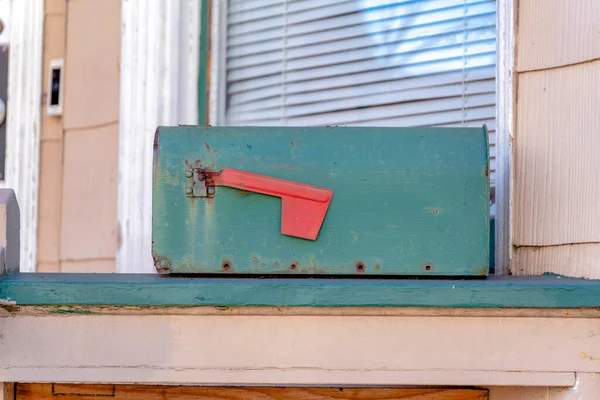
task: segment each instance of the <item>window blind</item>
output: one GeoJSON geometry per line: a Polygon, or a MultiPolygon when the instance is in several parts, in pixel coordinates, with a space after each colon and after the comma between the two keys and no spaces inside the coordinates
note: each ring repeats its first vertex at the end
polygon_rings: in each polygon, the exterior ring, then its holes
{"type": "Polygon", "coordinates": [[[495,102],[496,2],[492,0],[281,0],[229,0],[227,13],[226,62],[226,125],[277,125],[300,126],[323,125],[362,126],[480,126],[487,124],[490,134],[491,178],[494,184],[495,166],[495,102]]]}

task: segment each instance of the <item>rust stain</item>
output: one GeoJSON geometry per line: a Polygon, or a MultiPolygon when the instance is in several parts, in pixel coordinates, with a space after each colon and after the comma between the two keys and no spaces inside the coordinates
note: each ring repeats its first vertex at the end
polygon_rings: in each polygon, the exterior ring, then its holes
{"type": "Polygon", "coordinates": [[[380,269],[380,264],[376,264],[374,267],[375,271],[379,271],[380,269]]]}
{"type": "Polygon", "coordinates": [[[207,151],[210,151],[210,145],[205,141],[204,140],[204,144],[207,151]]]}
{"type": "Polygon", "coordinates": [[[292,147],[296,147],[294,142],[292,140],[290,143],[292,147]]]}
{"type": "Polygon", "coordinates": [[[484,169],[484,176],[487,177],[489,176],[489,167],[487,164],[484,169]]]}
{"type": "Polygon", "coordinates": [[[441,212],[441,208],[433,206],[428,206],[430,207],[425,207],[424,210],[432,213],[436,215],[440,214],[441,212]]]}
{"type": "Polygon", "coordinates": [[[251,192],[243,190],[240,190],[236,189],[235,192],[238,196],[245,196],[251,194],[251,192]]]}
{"type": "Polygon", "coordinates": [[[355,238],[357,238],[357,234],[353,231],[351,231],[351,235],[355,238]]]}
{"type": "Polygon", "coordinates": [[[155,268],[158,273],[162,274],[169,273],[171,264],[170,261],[167,257],[159,255],[154,251],[154,248],[152,248],[152,255],[155,268]]]}
{"type": "Polygon", "coordinates": [[[322,269],[313,268],[307,267],[309,268],[302,268],[304,269],[300,270],[300,273],[305,274],[316,274],[314,275],[324,274],[327,272],[322,269]]]}
{"type": "Polygon", "coordinates": [[[254,254],[252,254],[251,257],[251,261],[258,272],[259,270],[260,272],[261,268],[265,268],[266,264],[260,259],[258,255],[254,254]]]}
{"type": "Polygon", "coordinates": [[[158,150],[159,148],[159,142],[160,128],[157,128],[155,132],[153,146],[154,150],[158,150]]]}
{"type": "Polygon", "coordinates": [[[366,267],[364,263],[360,261],[359,260],[356,264],[356,271],[359,273],[364,273],[366,269],[366,267]]]}
{"type": "Polygon", "coordinates": [[[596,357],[591,356],[584,352],[580,352],[579,355],[580,358],[584,359],[588,359],[590,361],[595,361],[599,359],[596,357]]]}
{"type": "Polygon", "coordinates": [[[231,264],[230,260],[225,259],[222,263],[222,269],[227,272],[231,270],[231,264]]]}

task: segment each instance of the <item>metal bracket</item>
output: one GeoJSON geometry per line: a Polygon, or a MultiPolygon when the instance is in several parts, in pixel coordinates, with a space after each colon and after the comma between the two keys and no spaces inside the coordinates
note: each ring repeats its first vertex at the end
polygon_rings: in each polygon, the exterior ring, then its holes
{"type": "Polygon", "coordinates": [[[210,198],[214,197],[215,191],[214,183],[212,177],[208,175],[200,169],[196,168],[193,168],[186,170],[185,175],[186,178],[185,193],[187,197],[191,197],[210,198]]]}

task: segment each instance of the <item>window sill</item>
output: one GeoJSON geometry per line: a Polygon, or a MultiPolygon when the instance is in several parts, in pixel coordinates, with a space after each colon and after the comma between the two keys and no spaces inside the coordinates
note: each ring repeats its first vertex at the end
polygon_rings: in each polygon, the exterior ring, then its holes
{"type": "Polygon", "coordinates": [[[600,280],[587,280],[548,275],[532,277],[491,277],[479,280],[437,279],[404,280],[400,279],[312,279],[198,278],[165,276],[146,274],[69,274],[22,273],[7,275],[0,279],[0,303],[4,306],[50,305],[151,306],[229,306],[234,307],[261,306],[332,307],[402,307],[501,308],[583,308],[600,307],[600,280]]]}

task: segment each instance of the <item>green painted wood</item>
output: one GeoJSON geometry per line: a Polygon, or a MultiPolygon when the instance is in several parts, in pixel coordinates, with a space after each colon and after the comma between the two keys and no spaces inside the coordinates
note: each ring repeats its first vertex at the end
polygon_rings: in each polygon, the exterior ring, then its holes
{"type": "Polygon", "coordinates": [[[144,274],[37,274],[7,275],[0,280],[0,301],[4,306],[25,305],[102,305],[125,306],[286,306],[345,307],[359,306],[508,308],[576,308],[600,306],[600,280],[586,280],[547,275],[535,277],[490,277],[486,279],[454,280],[344,279],[300,279],[296,278],[266,279],[244,278],[190,278],[144,274]]]}
{"type": "Polygon", "coordinates": [[[155,144],[153,196],[153,256],[170,273],[282,274],[480,276],[487,274],[489,258],[489,189],[487,133],[485,129],[463,128],[320,128],[197,127],[159,127],[155,144]],[[217,187],[214,199],[185,197],[185,171],[191,167],[213,169],[232,168],[332,189],[334,196],[316,242],[280,234],[281,207],[279,198],[245,192],[225,187],[217,187]],[[356,268],[358,264],[364,265],[364,272],[356,268]],[[226,263],[230,267],[226,272],[222,266],[226,263]]]}

